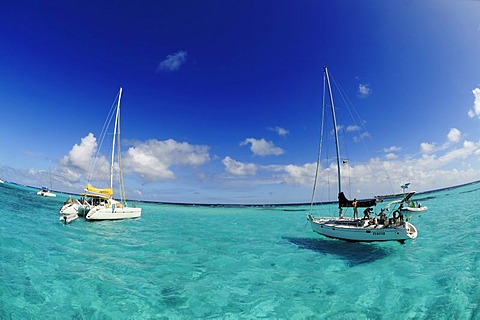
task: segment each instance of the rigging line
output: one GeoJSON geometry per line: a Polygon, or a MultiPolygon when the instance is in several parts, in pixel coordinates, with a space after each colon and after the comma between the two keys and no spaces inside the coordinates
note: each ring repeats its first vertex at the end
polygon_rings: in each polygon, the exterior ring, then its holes
{"type": "MultiPolygon", "coordinates": [[[[364,149],[367,153],[370,158],[373,158],[372,155],[373,154],[368,146],[365,142],[365,137],[368,138],[371,142],[373,141],[368,129],[367,128],[364,121],[357,111],[354,105],[338,82],[331,76],[331,78],[335,86],[338,90],[350,115],[350,116],[353,121],[355,126],[361,127],[365,131],[359,135],[359,139],[361,142],[364,149]]],[[[390,177],[384,161],[381,161],[381,167],[386,177],[391,189],[392,193],[394,192],[394,187],[393,189],[392,181],[390,177]]],[[[367,164],[368,168],[370,166],[367,164]]],[[[345,144],[346,146],[349,144],[345,144]]],[[[348,155],[348,149],[347,152],[348,155]]]]}
{"type": "Polygon", "coordinates": [[[106,119],[105,120],[102,129],[98,138],[99,140],[97,147],[97,150],[95,154],[94,160],[92,164],[89,169],[89,175],[86,183],[90,183],[93,179],[93,175],[96,165],[97,160],[99,157],[102,148],[103,142],[107,134],[107,131],[113,119],[113,117],[115,113],[116,103],[119,97],[120,92],[118,92],[113,102],[106,119]]]}
{"type": "Polygon", "coordinates": [[[323,141],[324,126],[325,104],[326,82],[326,75],[324,75],[324,82],[322,98],[322,112],[320,134],[320,139],[318,149],[317,157],[317,161],[315,175],[313,188],[311,202],[311,211],[313,206],[316,191],[316,187],[318,178],[318,174],[320,165],[320,161],[322,145],[323,141]]]}
{"type": "MultiPolygon", "coordinates": [[[[337,83],[335,79],[330,73],[330,77],[335,87],[339,93],[342,99],[344,104],[346,107],[355,126],[358,126],[354,116],[351,111],[349,104],[346,100],[349,100],[345,92],[338,82],[337,83]]],[[[347,140],[346,134],[348,127],[344,128],[343,127],[339,130],[340,136],[343,141],[342,145],[346,155],[346,158],[340,159],[342,165],[346,161],[347,165],[348,165],[350,157],[349,156],[349,147],[348,149],[349,144],[347,140]]],[[[348,194],[352,194],[351,167],[347,166],[348,172],[347,176],[342,177],[346,180],[348,187],[348,194]]],[[[364,148],[368,151],[364,145],[364,148]]],[[[358,115],[357,113],[358,118],[360,118],[358,115]]],[[[350,105],[354,105],[350,103],[350,105]]]]}

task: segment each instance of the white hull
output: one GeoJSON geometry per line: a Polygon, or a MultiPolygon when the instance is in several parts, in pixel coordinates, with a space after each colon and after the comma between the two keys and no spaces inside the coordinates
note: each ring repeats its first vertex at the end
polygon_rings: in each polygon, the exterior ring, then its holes
{"type": "Polygon", "coordinates": [[[408,222],[403,222],[397,225],[393,226],[376,225],[365,220],[342,219],[334,218],[315,218],[309,215],[308,219],[311,225],[313,231],[327,237],[351,241],[367,242],[390,241],[398,241],[402,242],[406,240],[417,238],[417,230],[414,225],[408,222]]]}
{"type": "Polygon", "coordinates": [[[114,208],[103,206],[95,206],[86,214],[85,218],[88,220],[115,220],[124,219],[139,218],[141,215],[141,208],[126,207],[114,208]]]}
{"type": "Polygon", "coordinates": [[[425,213],[428,209],[428,207],[424,206],[420,206],[422,207],[405,207],[401,209],[402,214],[408,219],[416,215],[419,215],[425,213]]]}
{"type": "Polygon", "coordinates": [[[38,191],[37,194],[38,195],[46,197],[56,197],[56,194],[53,193],[49,191],[45,191],[41,190],[42,191],[38,191]]]}
{"type": "Polygon", "coordinates": [[[70,202],[65,204],[61,207],[61,208],[59,212],[60,214],[65,215],[74,214],[78,214],[78,210],[79,204],[78,202],[70,202]]]}
{"type": "Polygon", "coordinates": [[[77,219],[78,218],[78,214],[74,213],[70,213],[72,214],[62,214],[59,219],[61,221],[65,223],[63,224],[67,224],[77,219]]]}

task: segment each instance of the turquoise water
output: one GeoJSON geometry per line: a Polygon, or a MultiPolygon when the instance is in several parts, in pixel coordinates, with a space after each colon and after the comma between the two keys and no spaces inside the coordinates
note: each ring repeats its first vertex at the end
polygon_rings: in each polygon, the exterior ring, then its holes
{"type": "Polygon", "coordinates": [[[324,238],[313,233],[306,224],[307,206],[256,208],[189,207],[154,204],[138,204],[143,208],[142,217],[136,220],[89,222],[79,219],[66,226],[58,221],[58,210],[66,196],[60,195],[54,200],[35,195],[36,190],[10,185],[0,185],[0,319],[197,319],[480,319],[480,248],[478,204],[480,197],[480,183],[466,186],[417,196],[429,208],[429,212],[412,220],[419,230],[418,238],[403,245],[396,242],[375,244],[351,243],[324,238]]]}

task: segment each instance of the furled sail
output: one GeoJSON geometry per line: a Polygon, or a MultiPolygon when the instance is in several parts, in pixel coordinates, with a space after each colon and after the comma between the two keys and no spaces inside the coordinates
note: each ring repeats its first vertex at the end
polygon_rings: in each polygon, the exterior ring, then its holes
{"type": "Polygon", "coordinates": [[[96,188],[90,185],[88,185],[85,187],[85,191],[89,193],[94,193],[92,194],[106,197],[110,197],[113,195],[113,191],[112,188],[107,188],[99,189],[101,188],[96,188]]]}
{"type": "MultiPolygon", "coordinates": [[[[353,207],[353,200],[348,200],[346,197],[343,192],[340,192],[338,196],[339,203],[339,207],[353,207]]],[[[376,199],[367,199],[363,200],[357,200],[357,207],[367,207],[376,206],[376,199]]]]}

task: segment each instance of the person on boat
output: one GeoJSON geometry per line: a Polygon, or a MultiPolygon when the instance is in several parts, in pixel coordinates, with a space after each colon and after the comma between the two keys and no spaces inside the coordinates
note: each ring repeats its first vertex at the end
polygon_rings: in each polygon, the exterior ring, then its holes
{"type": "Polygon", "coordinates": [[[357,207],[358,203],[356,198],[354,198],[353,203],[352,201],[354,215],[354,219],[357,219],[358,217],[358,209],[357,207]]]}
{"type": "Polygon", "coordinates": [[[397,223],[397,213],[400,214],[400,211],[399,210],[395,210],[393,213],[393,224],[396,225],[397,223]]]}
{"type": "Polygon", "coordinates": [[[367,207],[364,211],[364,218],[362,219],[368,220],[370,218],[370,214],[373,210],[370,206],[368,209],[367,207]]]}
{"type": "Polygon", "coordinates": [[[385,211],[385,210],[386,209],[382,208],[380,213],[379,216],[379,223],[381,224],[385,224],[386,220],[387,222],[387,217],[385,211]]]}

